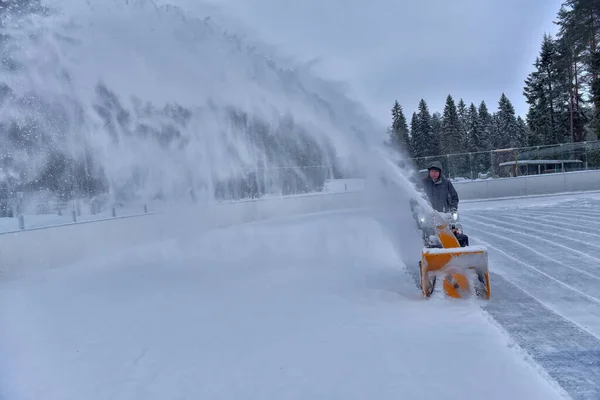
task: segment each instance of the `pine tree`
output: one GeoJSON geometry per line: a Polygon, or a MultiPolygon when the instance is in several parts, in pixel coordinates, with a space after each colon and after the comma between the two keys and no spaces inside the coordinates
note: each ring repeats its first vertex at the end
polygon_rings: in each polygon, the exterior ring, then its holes
{"type": "Polygon", "coordinates": [[[480,130],[480,146],[481,150],[490,150],[493,148],[492,129],[492,117],[488,110],[487,106],[485,101],[481,101],[478,110],[480,130]]]}
{"type": "MultiPolygon", "coordinates": [[[[412,157],[417,158],[424,157],[427,151],[427,141],[423,137],[420,130],[419,123],[419,118],[417,113],[413,112],[411,120],[411,147],[412,157]]],[[[417,164],[420,169],[422,166],[420,160],[417,160],[417,164]]]]}
{"type": "Polygon", "coordinates": [[[527,117],[529,125],[532,131],[531,138],[537,138],[544,143],[550,144],[561,143],[569,139],[572,130],[569,126],[569,115],[570,109],[568,91],[564,89],[569,86],[568,77],[568,72],[565,68],[565,64],[560,62],[557,42],[546,34],[543,38],[541,49],[534,65],[537,69],[529,75],[525,81],[524,94],[530,107],[527,117]]]}
{"type": "Polygon", "coordinates": [[[561,78],[556,89],[562,101],[565,115],[561,115],[563,121],[561,126],[569,127],[563,132],[564,142],[572,141],[576,142],[585,140],[585,126],[588,122],[588,110],[581,91],[581,85],[585,80],[583,74],[581,55],[574,51],[575,45],[569,41],[568,37],[563,37],[556,40],[556,61],[557,67],[562,73],[561,78]]]}
{"type": "Polygon", "coordinates": [[[431,116],[426,101],[421,98],[418,108],[418,129],[421,142],[421,149],[423,149],[422,156],[434,156],[438,154],[439,150],[438,143],[433,136],[431,121],[431,116]]]}
{"type": "MultiPolygon", "coordinates": [[[[471,178],[477,177],[477,174],[486,171],[489,167],[489,153],[483,152],[482,133],[483,131],[482,120],[480,116],[480,112],[475,105],[471,103],[467,113],[467,130],[466,149],[469,153],[469,163],[471,174],[471,178]]],[[[483,103],[484,111],[485,109],[485,103],[483,103]]]]}
{"type": "Polygon", "coordinates": [[[545,132],[547,132],[547,126],[543,123],[547,120],[543,118],[545,117],[539,115],[540,112],[538,108],[534,107],[530,107],[526,116],[527,126],[528,126],[525,144],[530,147],[535,146],[539,146],[545,144],[545,132]],[[537,125],[541,122],[541,126],[537,125]]]}
{"type": "MultiPolygon", "coordinates": [[[[599,41],[600,31],[600,3],[596,0],[565,0],[558,14],[559,40],[563,41],[567,47],[570,47],[573,60],[577,62],[570,74],[576,81],[570,85],[572,93],[570,97],[575,105],[570,108],[576,110],[571,117],[571,122],[574,126],[581,103],[577,104],[579,100],[579,95],[582,95],[582,100],[589,102],[592,108],[590,126],[597,136],[600,131],[600,45],[599,41]],[[588,93],[586,101],[583,98],[583,93],[588,93]],[[585,76],[578,75],[585,70],[585,76]]],[[[574,138],[578,140],[583,139],[576,128],[574,138]]]]}
{"type": "Polygon", "coordinates": [[[535,69],[525,80],[524,94],[530,106],[527,117],[529,143],[552,144],[591,139],[595,139],[600,131],[600,2],[596,0],[564,0],[557,14],[558,35],[554,38],[547,34],[543,36],[540,52],[534,65],[535,69]]]}
{"type": "Polygon", "coordinates": [[[441,147],[442,145],[442,154],[453,154],[462,152],[462,139],[460,123],[455,103],[451,95],[448,95],[443,113],[441,147]]]}
{"type": "Polygon", "coordinates": [[[442,117],[440,113],[436,111],[432,114],[431,119],[432,138],[432,142],[436,143],[437,146],[433,155],[437,156],[441,155],[441,143],[443,134],[442,133],[442,117]]]}
{"type": "Polygon", "coordinates": [[[517,140],[518,142],[521,147],[527,146],[528,142],[528,128],[525,122],[520,115],[517,118],[517,140]]]}
{"type": "Polygon", "coordinates": [[[390,145],[397,151],[405,151],[409,153],[411,152],[410,145],[409,132],[406,119],[401,105],[396,100],[391,110],[392,114],[392,125],[389,134],[390,145]]]}
{"type": "Polygon", "coordinates": [[[454,154],[448,158],[447,176],[463,176],[468,169],[468,155],[457,155],[457,153],[464,153],[463,142],[463,134],[461,131],[461,125],[455,103],[451,95],[447,96],[442,119],[442,154],[454,154]]]}
{"type": "Polygon", "coordinates": [[[503,92],[499,101],[499,106],[497,116],[498,129],[500,135],[498,144],[499,148],[520,147],[522,146],[520,139],[514,107],[503,92]]]}
{"type": "Polygon", "coordinates": [[[506,141],[505,136],[506,134],[500,123],[499,112],[490,113],[490,124],[489,128],[490,140],[490,167],[492,173],[497,173],[498,163],[506,161],[512,160],[509,154],[506,158],[507,153],[499,153],[494,150],[502,149],[508,147],[504,144],[506,141]]]}
{"type": "Polygon", "coordinates": [[[461,137],[461,148],[466,148],[467,133],[468,117],[468,109],[462,97],[457,104],[457,111],[459,124],[459,128],[461,137]]]}
{"type": "Polygon", "coordinates": [[[466,152],[481,152],[481,127],[479,115],[477,109],[473,103],[471,103],[467,113],[466,122],[467,133],[466,146],[466,152]]]}

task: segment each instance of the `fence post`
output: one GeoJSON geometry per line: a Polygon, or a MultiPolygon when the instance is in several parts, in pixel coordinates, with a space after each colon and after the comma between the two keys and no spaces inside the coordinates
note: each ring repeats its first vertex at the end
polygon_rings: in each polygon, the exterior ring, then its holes
{"type": "Polygon", "coordinates": [[[115,218],[116,216],[116,209],[114,206],[112,209],[112,217],[115,218]]]}
{"type": "Polygon", "coordinates": [[[17,192],[17,198],[16,211],[17,215],[21,215],[23,211],[23,205],[24,193],[22,192],[17,192]]]}
{"type": "Polygon", "coordinates": [[[19,228],[20,230],[24,230],[25,228],[24,216],[21,213],[18,217],[19,224],[19,228]]]}
{"type": "Polygon", "coordinates": [[[144,209],[144,213],[148,213],[147,204],[144,204],[143,209],[144,209]]]}

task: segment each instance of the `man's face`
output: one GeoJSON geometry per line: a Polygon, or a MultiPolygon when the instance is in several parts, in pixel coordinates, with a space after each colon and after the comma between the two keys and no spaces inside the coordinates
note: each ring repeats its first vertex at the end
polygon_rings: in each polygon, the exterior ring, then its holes
{"type": "Polygon", "coordinates": [[[437,180],[438,179],[440,175],[440,171],[436,169],[430,169],[429,171],[429,175],[433,180],[437,180]]]}

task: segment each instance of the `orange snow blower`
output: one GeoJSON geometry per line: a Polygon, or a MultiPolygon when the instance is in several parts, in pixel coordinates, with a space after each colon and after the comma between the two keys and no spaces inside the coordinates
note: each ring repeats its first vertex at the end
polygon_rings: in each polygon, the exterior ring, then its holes
{"type": "Polygon", "coordinates": [[[420,272],[420,286],[424,297],[430,297],[434,291],[437,278],[443,277],[443,289],[446,295],[453,298],[464,298],[474,292],[477,297],[488,300],[490,296],[490,285],[488,267],[488,255],[487,248],[483,246],[468,246],[468,236],[464,235],[456,212],[445,214],[433,210],[428,218],[421,215],[415,215],[418,226],[423,233],[424,246],[419,264],[420,272]]]}

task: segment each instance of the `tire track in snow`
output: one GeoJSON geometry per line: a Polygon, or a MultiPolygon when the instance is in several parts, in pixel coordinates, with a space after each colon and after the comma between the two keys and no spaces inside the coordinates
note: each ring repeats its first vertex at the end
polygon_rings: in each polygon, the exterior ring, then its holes
{"type": "Polygon", "coordinates": [[[552,278],[557,283],[563,285],[562,289],[567,288],[578,292],[600,304],[600,278],[591,276],[581,270],[566,265],[541,252],[536,250],[526,243],[496,233],[488,232],[489,228],[479,228],[471,226],[467,229],[478,232],[477,237],[481,237],[496,248],[500,251],[518,262],[552,278]]]}
{"type": "MultiPolygon", "coordinates": [[[[573,222],[574,221],[581,221],[587,225],[591,226],[596,227],[600,224],[600,218],[597,218],[585,215],[581,215],[570,211],[569,209],[562,210],[554,212],[544,209],[537,209],[533,210],[527,210],[525,214],[542,216],[548,219],[556,219],[573,222]]],[[[520,210],[520,213],[523,213],[523,210],[520,210]]]]}
{"type": "Polygon", "coordinates": [[[600,220],[600,216],[596,212],[590,211],[582,211],[580,210],[574,211],[567,208],[559,208],[561,209],[556,209],[552,211],[559,212],[563,212],[570,215],[574,215],[589,218],[590,220],[594,220],[596,221],[600,220]]]}
{"type": "Polygon", "coordinates": [[[574,228],[580,227],[554,221],[550,222],[540,222],[539,218],[524,215],[520,215],[517,217],[503,215],[495,218],[500,221],[505,221],[509,219],[513,221],[525,222],[530,225],[532,224],[541,227],[538,229],[549,229],[562,231],[571,232],[571,239],[577,239],[584,242],[592,238],[596,243],[600,243],[600,234],[586,232],[574,228]]]}
{"type": "MultiPolygon", "coordinates": [[[[503,251],[499,247],[477,238],[473,243],[478,243],[488,248],[490,260],[490,272],[501,275],[507,280],[512,282],[531,296],[562,316],[600,340],[600,303],[595,299],[561,282],[539,270],[534,266],[527,264],[503,251]],[[516,267],[520,264],[524,267],[516,267]],[[557,286],[557,284],[565,286],[563,287],[557,286]],[[572,306],[576,304],[576,309],[572,306]]],[[[495,291],[492,286],[492,297],[496,298],[495,291]]]]}
{"type": "Polygon", "coordinates": [[[566,208],[555,215],[548,207],[534,210],[504,210],[479,212],[475,210],[464,213],[465,231],[471,238],[473,243],[487,246],[489,250],[492,297],[485,309],[513,338],[540,365],[576,400],[596,400],[600,398],[600,294],[596,278],[590,278],[588,273],[598,271],[597,265],[592,271],[580,265],[592,265],[599,257],[598,246],[592,245],[600,233],[593,228],[595,218],[591,215],[581,215],[571,212],[566,208]],[[592,233],[592,244],[585,240],[592,233]],[[571,268],[561,265],[564,260],[571,268]],[[510,211],[510,218],[505,215],[506,211],[510,211]]]}
{"type": "MultiPolygon", "coordinates": [[[[535,242],[544,243],[561,248],[573,254],[566,254],[561,252],[557,252],[557,256],[561,257],[565,260],[569,259],[571,263],[570,267],[583,273],[588,275],[587,271],[575,266],[582,264],[580,256],[586,258],[593,266],[600,265],[600,246],[592,244],[554,232],[550,232],[546,229],[544,230],[528,228],[519,224],[501,221],[501,218],[495,219],[479,215],[474,219],[470,219],[476,224],[484,225],[492,229],[498,229],[504,232],[510,232],[530,239],[532,247],[535,242]],[[567,242],[575,243],[575,247],[563,245],[567,242]],[[589,251],[582,251],[577,248],[589,247],[589,251]],[[485,220],[491,223],[484,223],[479,220],[485,220]]],[[[553,250],[547,246],[542,246],[544,251],[553,250]]],[[[598,274],[591,274],[593,277],[598,278],[598,274]]]]}
{"type": "MultiPolygon", "coordinates": [[[[575,215],[579,215],[589,217],[597,220],[600,216],[595,210],[595,208],[600,207],[600,204],[596,204],[593,206],[591,206],[589,210],[584,209],[576,205],[567,206],[545,207],[542,209],[547,211],[556,212],[564,212],[575,215]]],[[[532,210],[537,210],[536,208],[532,208],[532,210]]]]}
{"type": "Polygon", "coordinates": [[[496,273],[490,273],[493,287],[493,300],[487,305],[486,310],[512,337],[518,345],[528,352],[534,360],[576,400],[597,400],[600,396],[600,340],[543,305],[525,291],[496,273]]]}
{"type": "MultiPolygon", "coordinates": [[[[473,214],[472,218],[478,219],[481,218],[486,219],[492,222],[502,222],[509,225],[511,229],[516,226],[519,229],[523,229],[540,234],[561,239],[561,244],[563,240],[578,242],[573,249],[578,248],[582,245],[589,246],[600,252],[600,241],[590,241],[588,235],[594,237],[600,238],[600,234],[591,233],[587,233],[580,230],[575,230],[572,224],[569,228],[569,224],[557,222],[548,218],[540,218],[536,216],[532,216],[521,214],[517,216],[505,215],[491,217],[486,214],[473,214]],[[572,232],[582,236],[574,237],[566,232],[572,232]],[[530,228],[530,223],[540,226],[538,228],[530,228]]],[[[574,227],[582,227],[577,225],[574,227]]]]}
{"type": "Polygon", "coordinates": [[[553,224],[557,224],[557,226],[567,226],[572,228],[577,229],[581,232],[585,233],[590,234],[600,235],[600,228],[593,224],[594,223],[582,222],[574,217],[570,217],[558,216],[553,214],[541,212],[539,213],[522,213],[516,212],[512,214],[519,217],[524,217],[541,221],[546,221],[551,220],[553,224]]]}

